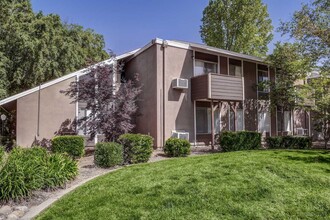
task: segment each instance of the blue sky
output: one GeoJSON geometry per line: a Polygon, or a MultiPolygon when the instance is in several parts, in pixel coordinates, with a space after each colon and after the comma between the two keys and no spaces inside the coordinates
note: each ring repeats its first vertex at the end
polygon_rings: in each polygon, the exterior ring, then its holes
{"type": "MultiPolygon", "coordinates": [[[[208,0],[200,0],[196,1],[190,0],[167,0],[163,1],[159,0],[85,0],[32,0],[32,4],[34,11],[42,11],[46,14],[52,13],[59,14],[63,21],[79,24],[87,28],[91,28],[104,36],[106,44],[106,49],[112,49],[117,55],[143,46],[156,37],[167,39],[183,40],[194,42],[201,42],[199,31],[203,10],[208,3],[208,0]]],[[[275,28],[278,27],[280,20],[288,20],[295,10],[299,9],[302,3],[307,2],[307,0],[262,0],[267,4],[269,13],[275,28]]],[[[269,46],[271,52],[274,42],[281,40],[288,40],[281,37],[279,33],[275,33],[273,42],[269,46]]]]}

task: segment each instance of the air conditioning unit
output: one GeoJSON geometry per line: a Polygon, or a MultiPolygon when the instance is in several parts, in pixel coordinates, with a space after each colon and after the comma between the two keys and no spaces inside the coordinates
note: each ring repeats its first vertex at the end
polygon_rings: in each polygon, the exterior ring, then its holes
{"type": "Polygon", "coordinates": [[[177,89],[188,89],[188,79],[177,78],[173,80],[172,81],[172,88],[177,89]]]}
{"type": "Polygon", "coordinates": [[[172,137],[175,138],[184,139],[189,141],[189,132],[181,131],[172,131],[172,137]]]}
{"type": "Polygon", "coordinates": [[[297,131],[297,135],[302,136],[307,136],[308,134],[308,129],[298,128],[295,130],[297,131]]]}

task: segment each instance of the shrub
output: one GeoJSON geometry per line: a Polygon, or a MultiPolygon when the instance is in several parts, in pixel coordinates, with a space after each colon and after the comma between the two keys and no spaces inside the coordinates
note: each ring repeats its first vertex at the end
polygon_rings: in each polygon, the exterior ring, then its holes
{"type": "Polygon", "coordinates": [[[153,139],[152,137],[148,135],[138,134],[124,134],[119,137],[118,141],[123,145],[123,151],[124,163],[128,163],[130,164],[147,162],[151,156],[152,153],[153,139]]]}
{"type": "Polygon", "coordinates": [[[222,150],[225,152],[231,151],[248,150],[258,149],[261,148],[261,134],[257,132],[249,131],[239,131],[237,132],[225,131],[220,134],[218,141],[220,145],[222,150]]]}
{"type": "Polygon", "coordinates": [[[279,137],[268,137],[266,140],[267,144],[270,149],[310,149],[312,146],[312,140],[310,137],[292,136],[283,136],[279,137]]]}
{"type": "Polygon", "coordinates": [[[2,146],[0,146],[0,172],[5,162],[6,153],[5,152],[5,148],[2,146]]]}
{"type": "Polygon", "coordinates": [[[43,187],[44,188],[53,188],[64,185],[66,182],[74,178],[78,173],[78,168],[77,161],[74,160],[68,156],[63,154],[57,153],[53,154],[52,154],[47,158],[46,167],[46,171],[47,171],[44,176],[44,180],[45,180],[43,187]]]}
{"type": "Polygon", "coordinates": [[[94,154],[94,160],[96,165],[102,167],[111,167],[117,165],[119,165],[123,163],[123,148],[120,144],[112,142],[101,142],[96,144],[96,146],[94,154]]]}
{"type": "Polygon", "coordinates": [[[84,154],[84,138],[80,136],[72,135],[68,135],[66,136],[57,136],[52,139],[52,151],[56,153],[67,153],[74,158],[79,158],[83,156],[84,154]]]}
{"type": "Polygon", "coordinates": [[[77,175],[77,169],[78,171],[77,163],[70,158],[62,159],[66,157],[58,154],[53,155],[49,154],[45,149],[40,147],[24,148],[16,147],[11,151],[5,164],[0,173],[0,201],[2,200],[7,201],[11,199],[16,199],[27,196],[34,190],[44,188],[50,188],[62,185],[64,181],[71,179],[77,175]]]}
{"type": "Polygon", "coordinates": [[[173,138],[169,138],[166,142],[164,148],[164,152],[167,156],[174,157],[186,156],[190,154],[190,142],[184,139],[173,138]]]}
{"type": "Polygon", "coordinates": [[[278,136],[274,137],[268,137],[267,136],[266,141],[268,148],[273,149],[279,149],[284,148],[283,144],[282,143],[282,137],[278,136]]]}

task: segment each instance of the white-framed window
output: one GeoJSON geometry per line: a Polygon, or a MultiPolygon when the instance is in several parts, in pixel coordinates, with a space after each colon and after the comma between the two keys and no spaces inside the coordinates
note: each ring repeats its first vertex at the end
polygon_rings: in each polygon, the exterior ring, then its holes
{"type": "Polygon", "coordinates": [[[292,131],[292,116],[291,111],[284,111],[278,110],[277,113],[277,124],[278,132],[286,132],[291,133],[292,131]]]}
{"type": "MultiPolygon", "coordinates": [[[[89,115],[90,115],[91,111],[91,110],[86,109],[85,105],[81,104],[78,108],[78,120],[83,118],[89,115]]],[[[88,131],[86,126],[78,126],[78,135],[86,135],[88,131]]]]}
{"type": "Polygon", "coordinates": [[[237,60],[235,59],[229,58],[229,75],[234,76],[242,76],[242,62],[241,60],[237,60]]]}
{"type": "MultiPolygon", "coordinates": [[[[210,134],[211,132],[211,117],[212,111],[210,107],[196,107],[196,133],[199,134],[210,134]]],[[[219,109],[216,109],[214,112],[214,125],[215,133],[219,133],[220,131],[221,121],[219,115],[219,109]]]]}
{"type": "Polygon", "coordinates": [[[215,63],[207,61],[199,60],[195,60],[194,72],[195,76],[204,75],[204,74],[213,73],[217,73],[217,63],[215,63]]]}
{"type": "MultiPolygon", "coordinates": [[[[243,109],[237,109],[236,112],[237,124],[236,131],[242,131],[243,129],[243,109]]],[[[229,113],[228,117],[229,115],[229,129],[230,131],[234,131],[235,125],[235,115],[233,110],[231,109],[230,109],[229,113]]]]}
{"type": "MultiPolygon", "coordinates": [[[[267,82],[271,79],[269,79],[269,74],[268,67],[265,65],[258,64],[257,67],[258,67],[257,70],[258,78],[257,76],[258,83],[257,81],[258,85],[262,85],[263,84],[261,83],[267,82]]],[[[269,89],[266,85],[264,85],[262,86],[258,86],[258,97],[261,98],[268,98],[268,94],[270,90],[269,89]]]]}
{"type": "Polygon", "coordinates": [[[270,127],[271,123],[270,112],[268,111],[260,111],[262,112],[258,112],[258,131],[262,133],[264,133],[269,132],[270,134],[270,127]]]}

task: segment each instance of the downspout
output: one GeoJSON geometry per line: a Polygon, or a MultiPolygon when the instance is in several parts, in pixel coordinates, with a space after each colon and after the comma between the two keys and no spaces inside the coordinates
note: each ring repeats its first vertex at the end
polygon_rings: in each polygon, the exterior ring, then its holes
{"type": "Polygon", "coordinates": [[[162,102],[163,112],[163,127],[162,142],[162,146],[164,146],[165,142],[165,110],[165,78],[166,69],[165,67],[166,63],[165,56],[165,49],[168,45],[167,41],[165,40],[164,40],[162,45],[163,53],[163,62],[162,77],[162,81],[163,95],[162,93],[163,99],[162,97],[163,103],[162,102]]]}
{"type": "Polygon", "coordinates": [[[39,137],[40,133],[40,95],[41,85],[39,85],[38,96],[38,109],[37,124],[37,133],[36,137],[39,137]]]}

